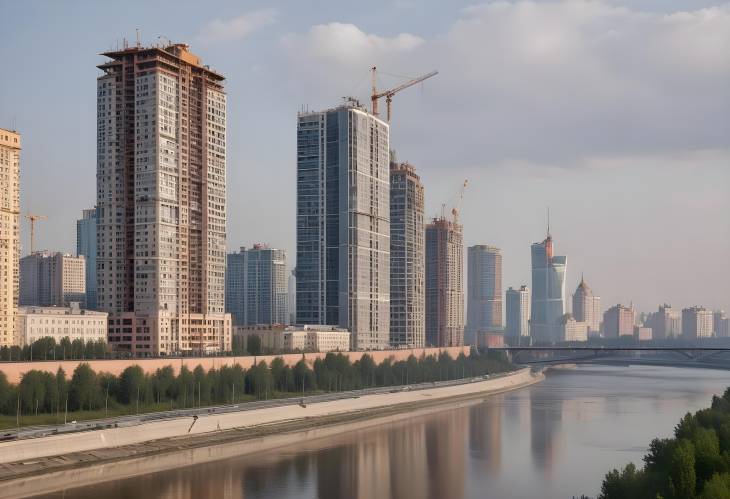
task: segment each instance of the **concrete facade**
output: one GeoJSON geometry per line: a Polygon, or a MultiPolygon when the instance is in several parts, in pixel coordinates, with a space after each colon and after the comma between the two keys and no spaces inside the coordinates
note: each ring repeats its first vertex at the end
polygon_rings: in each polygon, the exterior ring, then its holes
{"type": "Polygon", "coordinates": [[[268,325],[234,326],[234,336],[241,341],[241,345],[244,349],[248,349],[248,341],[253,335],[259,338],[263,352],[292,352],[296,351],[319,352],[325,352],[334,351],[347,352],[351,341],[349,331],[335,326],[315,325],[300,325],[288,326],[281,324],[268,325]]]}
{"type": "Polygon", "coordinates": [[[19,298],[20,223],[20,161],[21,137],[17,132],[0,128],[0,346],[11,346],[18,343],[16,328],[16,317],[19,298]]]}
{"type": "Polygon", "coordinates": [[[91,310],[95,310],[97,306],[97,273],[96,268],[97,262],[96,258],[97,250],[97,232],[96,228],[97,218],[97,210],[94,208],[83,210],[81,219],[77,220],[76,229],[77,255],[85,257],[85,282],[86,300],[85,307],[91,310]]]}
{"type": "Polygon", "coordinates": [[[626,307],[620,304],[618,304],[608,309],[604,314],[603,323],[603,338],[616,338],[624,336],[634,336],[635,311],[633,307],[626,307]]]}
{"type": "Polygon", "coordinates": [[[463,233],[461,224],[441,217],[433,220],[426,228],[426,343],[430,346],[460,346],[464,344],[464,287],[463,256],[463,233]]]}
{"type": "Polygon", "coordinates": [[[515,340],[521,338],[529,337],[530,304],[530,290],[526,285],[522,285],[519,290],[511,287],[505,292],[506,310],[506,320],[505,335],[507,339],[515,340]]]}
{"type": "Polygon", "coordinates": [[[424,187],[413,166],[407,163],[392,162],[390,168],[390,213],[391,227],[390,250],[390,344],[394,347],[423,347],[425,343],[425,221],[424,187]]]}
{"type": "Polygon", "coordinates": [[[651,314],[648,319],[647,325],[652,328],[652,335],[653,339],[665,339],[679,337],[682,331],[682,318],[680,310],[675,310],[668,304],[659,305],[658,311],[651,314]]]}
{"type": "Polygon", "coordinates": [[[590,288],[581,276],[581,280],[573,296],[572,310],[572,314],[576,321],[586,323],[590,331],[598,332],[600,329],[601,316],[600,301],[600,297],[594,295],[590,288]]]}
{"type": "Polygon", "coordinates": [[[226,234],[226,98],[223,86],[224,77],[209,68],[182,43],[167,46],[131,47],[104,53],[109,60],[98,66],[104,73],[97,78],[97,153],[98,309],[109,313],[109,341],[118,350],[140,355],[230,350],[231,318],[224,313],[226,234]]]}
{"type": "Polygon", "coordinates": [[[682,310],[682,336],[686,339],[690,340],[695,339],[712,337],[714,332],[713,319],[713,312],[702,307],[694,306],[682,310]]]}
{"type": "Polygon", "coordinates": [[[499,248],[487,245],[476,245],[468,248],[467,253],[467,319],[465,335],[465,344],[475,344],[475,333],[482,331],[488,331],[497,332],[503,329],[502,310],[502,254],[499,248]]]}
{"type": "Polygon", "coordinates": [[[589,325],[585,322],[577,321],[573,315],[568,313],[563,316],[559,321],[558,334],[558,341],[563,342],[586,342],[588,338],[589,325]]]}
{"type": "Polygon", "coordinates": [[[297,248],[296,302],[298,323],[337,325],[352,331],[352,349],[387,349],[390,339],[390,194],[389,165],[389,125],[368,112],[355,101],[350,100],[344,105],[321,112],[302,112],[297,117],[297,216],[296,220],[297,248]]]}
{"type": "Polygon", "coordinates": [[[85,306],[86,302],[86,262],[84,256],[75,256],[58,252],[39,251],[20,259],[20,295],[19,304],[23,306],[53,306],[64,307],[69,306],[71,302],[77,302],[85,306]]]}
{"type": "Polygon", "coordinates": [[[85,342],[101,340],[107,342],[107,313],[81,309],[78,303],[73,303],[68,307],[19,307],[17,323],[21,346],[30,344],[44,337],[53,337],[58,344],[62,339],[67,338],[71,341],[79,339],[85,342]]]}

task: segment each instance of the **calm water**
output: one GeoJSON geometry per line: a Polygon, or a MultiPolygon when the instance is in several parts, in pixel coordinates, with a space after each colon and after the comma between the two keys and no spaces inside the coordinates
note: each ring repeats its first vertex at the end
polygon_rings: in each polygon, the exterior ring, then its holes
{"type": "Polygon", "coordinates": [[[585,366],[578,369],[551,373],[545,381],[532,387],[493,397],[469,407],[456,409],[283,450],[200,465],[61,492],[50,497],[81,498],[161,498],[330,499],[340,498],[375,499],[569,498],[582,493],[596,495],[605,471],[632,461],[639,463],[652,437],[669,435],[681,415],[709,405],[713,393],[722,393],[730,383],[730,372],[657,367],[617,367],[585,366]]]}

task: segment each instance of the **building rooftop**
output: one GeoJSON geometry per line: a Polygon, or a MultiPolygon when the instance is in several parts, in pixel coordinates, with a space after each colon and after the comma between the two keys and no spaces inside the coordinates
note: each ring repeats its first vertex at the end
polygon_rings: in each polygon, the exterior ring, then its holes
{"type": "Polygon", "coordinates": [[[225,77],[207,65],[203,65],[200,57],[189,51],[189,45],[181,43],[173,43],[169,44],[162,44],[145,47],[139,45],[131,47],[127,46],[120,50],[107,51],[100,54],[113,60],[108,61],[97,66],[98,68],[103,70],[116,64],[127,55],[138,53],[147,53],[167,56],[171,56],[181,62],[195,67],[205,72],[208,77],[215,81],[222,82],[225,77]]]}

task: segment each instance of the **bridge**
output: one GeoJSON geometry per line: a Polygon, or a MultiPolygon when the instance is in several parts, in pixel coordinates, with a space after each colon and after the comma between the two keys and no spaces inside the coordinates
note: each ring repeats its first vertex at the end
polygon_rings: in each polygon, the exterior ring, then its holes
{"type": "MultiPolygon", "coordinates": [[[[613,357],[621,353],[639,353],[640,357],[632,356],[632,360],[640,359],[650,360],[646,357],[641,357],[641,353],[675,353],[683,357],[686,361],[699,362],[712,361],[713,357],[725,353],[730,354],[730,347],[706,347],[684,346],[670,347],[648,346],[643,347],[629,346],[507,346],[501,347],[489,348],[489,351],[504,351],[512,362],[528,364],[543,364],[573,362],[589,362],[613,357]],[[530,353],[532,358],[526,358],[530,353]]],[[[727,360],[728,367],[730,367],[730,356],[726,359],[714,359],[715,360],[727,360]]]]}

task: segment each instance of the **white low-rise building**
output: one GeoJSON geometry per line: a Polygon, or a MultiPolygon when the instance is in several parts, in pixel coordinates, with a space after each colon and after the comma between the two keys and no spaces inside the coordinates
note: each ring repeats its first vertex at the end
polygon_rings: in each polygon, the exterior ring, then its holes
{"type": "Polygon", "coordinates": [[[344,352],[349,350],[350,342],[350,332],[345,329],[329,326],[314,326],[306,325],[302,327],[294,327],[284,331],[283,336],[284,349],[288,351],[301,351],[324,352],[339,351],[344,352]]]}
{"type": "Polygon", "coordinates": [[[271,325],[241,326],[234,326],[234,336],[240,340],[243,349],[247,351],[249,339],[253,336],[257,336],[260,340],[260,345],[263,353],[274,353],[298,351],[324,352],[337,351],[349,351],[350,343],[350,332],[346,329],[325,325],[305,325],[287,326],[279,324],[271,325]]]}
{"type": "Polygon", "coordinates": [[[85,342],[101,340],[107,342],[108,313],[81,309],[78,302],[72,302],[69,307],[41,307],[31,306],[18,308],[17,322],[18,338],[21,346],[32,343],[44,337],[52,337],[58,342],[67,337],[71,342],[79,338],[85,342]]]}

